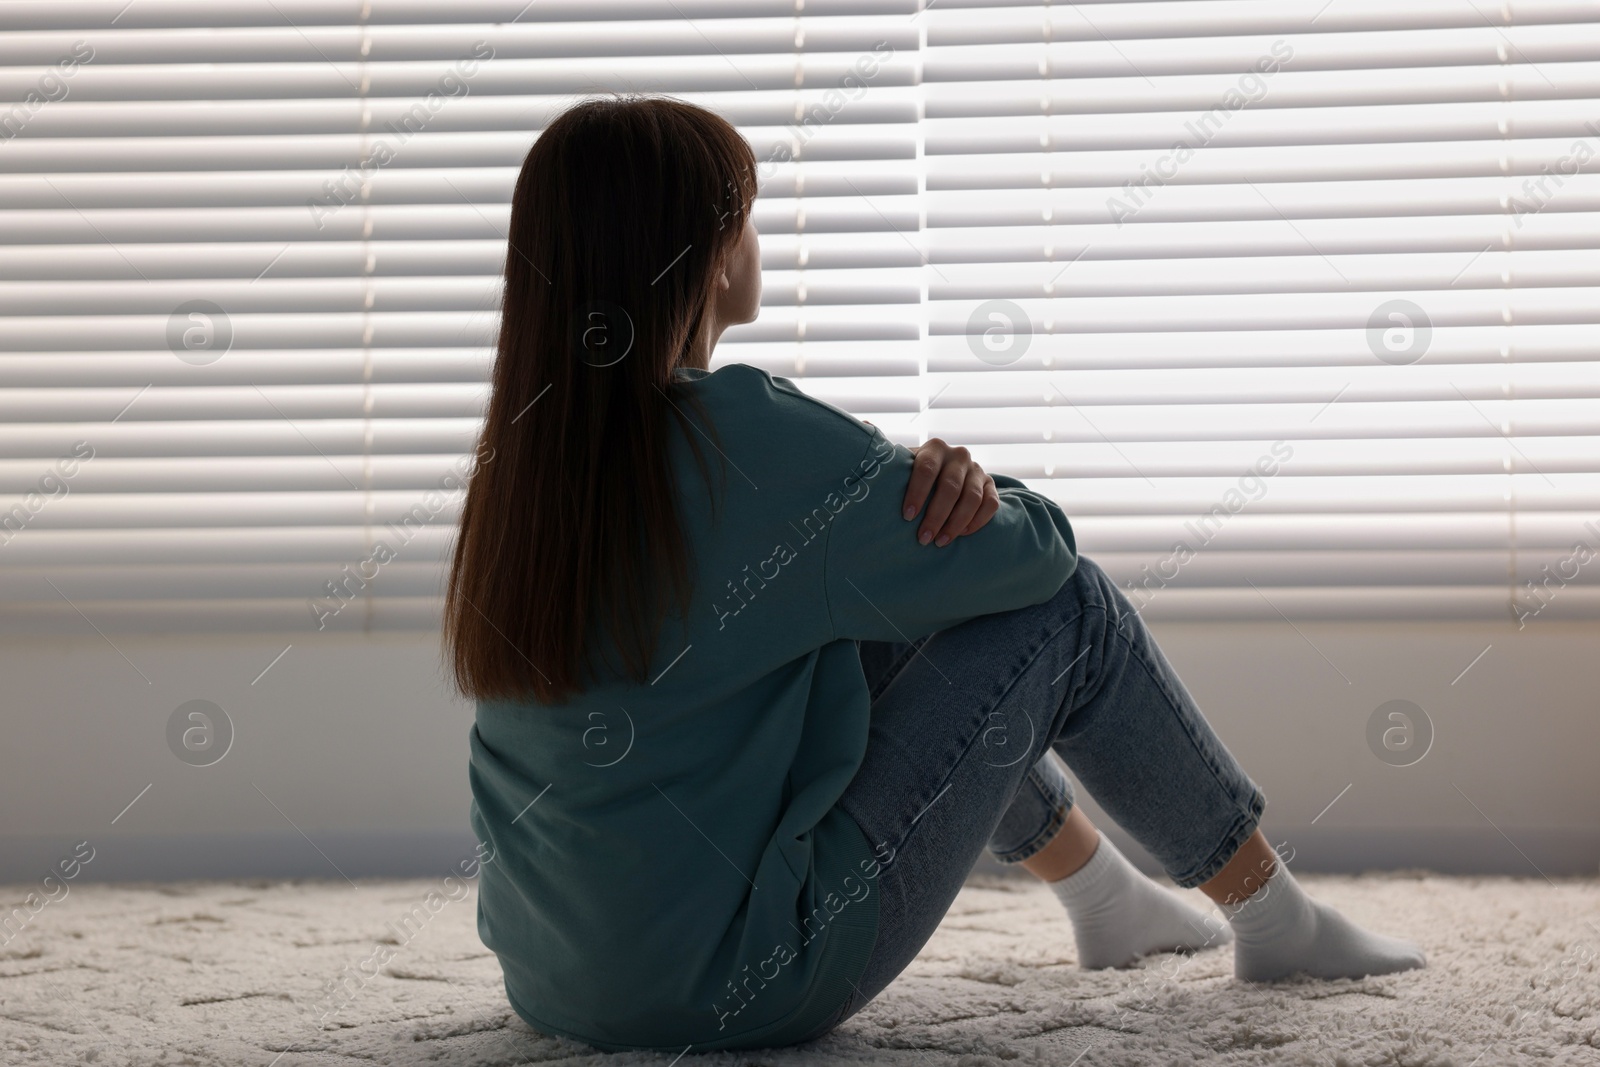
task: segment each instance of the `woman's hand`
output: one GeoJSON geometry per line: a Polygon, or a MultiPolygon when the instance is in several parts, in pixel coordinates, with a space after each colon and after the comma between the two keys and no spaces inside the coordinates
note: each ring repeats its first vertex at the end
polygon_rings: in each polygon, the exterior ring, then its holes
{"type": "Polygon", "coordinates": [[[912,450],[915,457],[913,470],[903,503],[903,517],[909,521],[928,505],[918,532],[918,542],[943,547],[957,537],[975,532],[989,521],[1000,507],[997,490],[993,481],[972,458],[966,448],[948,446],[942,439],[934,438],[912,450]]]}

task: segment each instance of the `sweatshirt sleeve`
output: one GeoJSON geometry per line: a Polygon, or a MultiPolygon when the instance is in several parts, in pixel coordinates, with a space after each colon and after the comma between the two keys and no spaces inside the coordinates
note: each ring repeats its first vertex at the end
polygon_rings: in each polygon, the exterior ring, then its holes
{"type": "Polygon", "coordinates": [[[917,542],[918,522],[903,519],[900,507],[914,462],[910,449],[892,443],[874,428],[868,448],[847,486],[846,500],[828,528],[824,579],[834,637],[905,642],[978,616],[1036,604],[1052,598],[1077,567],[1075,540],[1066,516],[1054,502],[1025,488],[1018,479],[995,476],[1000,508],[986,526],[943,547],[917,542]]]}

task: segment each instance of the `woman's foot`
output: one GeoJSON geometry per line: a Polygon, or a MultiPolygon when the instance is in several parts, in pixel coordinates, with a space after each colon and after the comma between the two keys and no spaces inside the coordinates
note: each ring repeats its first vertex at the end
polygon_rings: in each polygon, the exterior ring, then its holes
{"type": "Polygon", "coordinates": [[[1330,907],[1308,898],[1281,861],[1256,892],[1237,904],[1220,904],[1237,937],[1235,948],[1235,975],[1247,981],[1270,981],[1301,972],[1319,979],[1350,978],[1391,973],[1425,966],[1425,955],[1413,943],[1363,930],[1330,907]]]}
{"type": "Polygon", "coordinates": [[[1105,836],[1101,835],[1090,859],[1071,875],[1048,884],[1065,906],[1073,925],[1081,968],[1127,967],[1145,954],[1168,951],[1192,951],[1228,943],[1234,939],[1226,924],[1216,917],[1190,907],[1137,871],[1105,836]]]}

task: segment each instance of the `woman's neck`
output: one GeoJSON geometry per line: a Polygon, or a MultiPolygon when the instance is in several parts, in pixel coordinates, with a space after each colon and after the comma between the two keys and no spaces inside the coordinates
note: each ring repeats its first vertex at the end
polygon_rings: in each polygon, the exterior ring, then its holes
{"type": "Polygon", "coordinates": [[[702,328],[690,344],[681,366],[708,371],[712,352],[723,330],[709,314],[702,322],[702,328]]]}

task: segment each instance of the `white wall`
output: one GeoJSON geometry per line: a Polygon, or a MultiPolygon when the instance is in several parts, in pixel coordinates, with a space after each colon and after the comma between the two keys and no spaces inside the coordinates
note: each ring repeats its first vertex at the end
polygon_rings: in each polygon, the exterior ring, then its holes
{"type": "MultiPolygon", "coordinates": [[[[251,683],[290,639],[268,635],[112,636],[116,647],[91,632],[85,637],[8,639],[0,645],[5,714],[0,756],[0,882],[33,881],[79,840],[95,846],[88,877],[171,878],[245,874],[329,876],[435,872],[468,854],[467,734],[471,709],[446,693],[433,635],[305,636],[257,682],[251,683]],[[213,767],[189,767],[169,751],[164,730],[175,707],[200,697],[225,708],[237,730],[230,753],[213,767]]],[[[1163,647],[1221,734],[1268,794],[1268,837],[1292,845],[1304,870],[1412,866],[1549,875],[1600,870],[1600,696],[1600,624],[1536,620],[1519,633],[1513,623],[1300,623],[1156,624],[1163,647]],[[1432,751],[1413,767],[1386,766],[1367,748],[1365,725],[1376,706],[1398,697],[1422,706],[1436,728],[1432,751]]]]}

